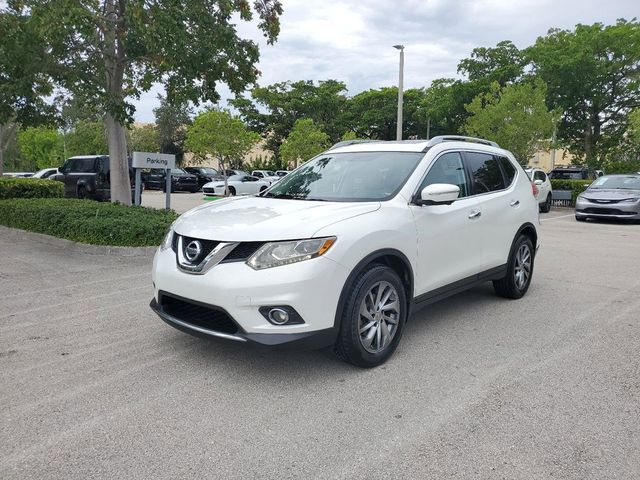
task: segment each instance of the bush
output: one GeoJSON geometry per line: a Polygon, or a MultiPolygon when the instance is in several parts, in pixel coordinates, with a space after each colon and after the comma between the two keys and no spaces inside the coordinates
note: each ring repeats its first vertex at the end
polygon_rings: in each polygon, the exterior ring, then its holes
{"type": "Polygon", "coordinates": [[[64,183],[47,179],[20,178],[6,177],[0,177],[0,199],[21,198],[56,198],[63,197],[64,191],[64,183]]]}
{"type": "Polygon", "coordinates": [[[579,194],[585,191],[592,181],[593,180],[577,180],[555,179],[551,179],[552,190],[570,190],[572,193],[572,198],[571,200],[572,204],[575,204],[576,199],[579,194]]]}
{"type": "Polygon", "coordinates": [[[169,226],[177,217],[176,212],[170,211],[108,203],[100,203],[87,200],[67,199],[9,199],[0,201],[0,224],[10,227],[46,234],[79,242],[100,245],[125,246],[154,246],[160,244],[169,226]]]}

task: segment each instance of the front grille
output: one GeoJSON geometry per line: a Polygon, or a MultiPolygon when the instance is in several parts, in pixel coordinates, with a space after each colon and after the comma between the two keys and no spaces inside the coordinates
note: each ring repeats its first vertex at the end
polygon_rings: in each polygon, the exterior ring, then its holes
{"type": "Polygon", "coordinates": [[[218,241],[201,239],[197,239],[190,237],[182,236],[182,248],[185,249],[189,244],[192,240],[197,240],[201,243],[202,247],[202,251],[199,256],[189,263],[196,265],[209,255],[214,248],[221,242],[218,241]]]}
{"type": "Polygon", "coordinates": [[[215,194],[215,190],[212,188],[206,187],[208,188],[203,188],[203,192],[209,194],[215,194]]]}
{"type": "Polygon", "coordinates": [[[597,199],[595,199],[586,198],[586,196],[585,199],[593,203],[606,204],[615,204],[620,202],[620,200],[597,199]]]}
{"type": "Polygon", "coordinates": [[[214,306],[207,306],[169,295],[165,293],[160,293],[160,305],[163,311],[173,317],[186,323],[213,331],[229,334],[234,334],[238,333],[238,327],[231,317],[221,308],[214,306]]]}
{"type": "Polygon", "coordinates": [[[265,242],[242,242],[233,249],[221,263],[238,262],[247,260],[250,256],[254,254],[265,242]]]}
{"type": "Polygon", "coordinates": [[[617,209],[611,208],[589,207],[590,208],[580,209],[576,211],[583,213],[597,214],[612,215],[636,215],[635,212],[624,211],[617,209]]]}

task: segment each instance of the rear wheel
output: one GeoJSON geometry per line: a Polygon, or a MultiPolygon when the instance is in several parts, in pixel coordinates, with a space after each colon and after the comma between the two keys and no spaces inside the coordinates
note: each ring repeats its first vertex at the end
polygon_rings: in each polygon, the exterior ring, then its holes
{"type": "Polygon", "coordinates": [[[229,194],[230,196],[234,196],[236,195],[236,191],[234,187],[228,187],[229,194]]]}
{"type": "Polygon", "coordinates": [[[266,186],[262,186],[259,191],[262,192],[266,190],[267,188],[266,186]]]}
{"type": "Polygon", "coordinates": [[[520,235],[514,245],[507,266],[507,272],[504,278],[493,281],[494,291],[500,296],[512,299],[519,299],[525,295],[530,285],[533,272],[535,251],[531,239],[525,235],[520,235]]]}
{"type": "Polygon", "coordinates": [[[552,197],[551,193],[549,193],[546,199],[545,203],[540,206],[541,212],[546,213],[547,213],[551,210],[552,202],[552,197]]]}
{"type": "Polygon", "coordinates": [[[406,293],[402,282],[396,272],[387,266],[374,264],[363,271],[349,288],[341,316],[340,330],[335,347],[335,354],[343,360],[361,367],[375,367],[385,362],[394,352],[400,340],[406,319],[407,311],[406,293]]]}

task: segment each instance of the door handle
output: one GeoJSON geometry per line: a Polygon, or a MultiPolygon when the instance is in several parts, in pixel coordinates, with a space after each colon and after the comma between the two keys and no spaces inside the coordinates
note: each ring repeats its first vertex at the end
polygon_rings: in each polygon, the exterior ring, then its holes
{"type": "Polygon", "coordinates": [[[510,206],[512,207],[516,207],[520,204],[519,200],[514,200],[510,202],[510,206]]]}
{"type": "Polygon", "coordinates": [[[473,210],[468,216],[469,219],[479,218],[481,215],[481,211],[479,210],[473,210]]]}

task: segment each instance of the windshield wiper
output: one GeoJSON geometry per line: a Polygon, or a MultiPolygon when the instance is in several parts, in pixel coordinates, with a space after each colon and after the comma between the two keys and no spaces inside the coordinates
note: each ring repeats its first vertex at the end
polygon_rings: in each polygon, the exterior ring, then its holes
{"type": "Polygon", "coordinates": [[[300,197],[297,197],[290,194],[282,193],[275,194],[273,193],[268,192],[262,196],[264,197],[280,199],[300,199],[300,197]]]}

